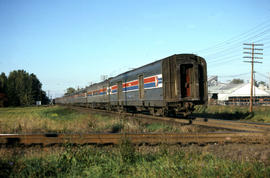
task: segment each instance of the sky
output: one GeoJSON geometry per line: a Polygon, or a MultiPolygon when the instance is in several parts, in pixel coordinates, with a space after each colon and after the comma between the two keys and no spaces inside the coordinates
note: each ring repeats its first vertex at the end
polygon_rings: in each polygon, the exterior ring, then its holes
{"type": "Polygon", "coordinates": [[[43,85],[43,90],[50,93],[53,98],[63,95],[68,87],[81,88],[93,83],[100,82],[102,74],[112,77],[126,71],[169,56],[174,54],[189,53],[196,54],[206,59],[208,66],[208,76],[217,75],[221,81],[227,81],[233,78],[240,78],[246,81],[250,79],[250,63],[243,63],[243,43],[264,43],[263,59],[257,59],[264,63],[255,65],[255,78],[269,83],[270,69],[270,4],[269,0],[167,0],[31,0],[0,0],[0,72],[5,72],[7,76],[11,71],[22,69],[30,73],[35,73],[43,85]]]}

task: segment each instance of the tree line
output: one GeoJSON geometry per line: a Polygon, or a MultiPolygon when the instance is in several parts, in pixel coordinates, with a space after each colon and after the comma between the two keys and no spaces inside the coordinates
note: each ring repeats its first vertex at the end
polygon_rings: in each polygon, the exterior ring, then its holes
{"type": "MultiPolygon", "coordinates": [[[[230,83],[233,84],[240,84],[244,83],[244,80],[242,79],[236,78],[237,79],[233,79],[230,83]]],[[[254,85],[257,87],[259,87],[260,83],[261,84],[265,86],[267,86],[267,85],[264,81],[260,81],[254,80],[254,85]]]]}
{"type": "Polygon", "coordinates": [[[7,78],[6,74],[2,72],[0,76],[0,106],[24,106],[35,105],[37,101],[41,101],[42,104],[48,104],[50,99],[46,96],[46,92],[42,90],[42,85],[35,74],[32,73],[30,74],[23,70],[15,70],[11,72],[10,72],[7,78]]]}

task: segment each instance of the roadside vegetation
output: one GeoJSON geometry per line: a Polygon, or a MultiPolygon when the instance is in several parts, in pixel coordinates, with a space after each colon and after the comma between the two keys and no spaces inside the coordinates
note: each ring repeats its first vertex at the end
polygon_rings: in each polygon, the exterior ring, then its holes
{"type": "Polygon", "coordinates": [[[202,106],[197,106],[195,112],[194,111],[194,116],[203,117],[213,118],[217,119],[234,120],[242,120],[252,122],[257,122],[270,123],[270,106],[253,106],[253,113],[249,113],[249,106],[225,106],[215,105],[211,105],[206,107],[202,106]]]}
{"type": "Polygon", "coordinates": [[[114,116],[103,114],[97,114],[91,113],[81,112],[68,108],[60,106],[43,106],[39,107],[32,107],[0,108],[0,133],[87,133],[91,132],[104,133],[130,133],[153,132],[175,132],[182,133],[193,132],[197,132],[201,130],[199,127],[190,125],[179,127],[179,125],[175,125],[163,123],[148,122],[144,122],[140,120],[130,119],[124,118],[120,115],[118,116],[114,116]]]}
{"type": "MultiPolygon", "coordinates": [[[[130,133],[153,132],[163,132],[171,133],[169,132],[180,133],[198,132],[205,131],[201,127],[190,125],[180,126],[166,123],[148,122],[137,119],[127,119],[120,115],[116,116],[112,116],[107,114],[90,113],[86,112],[81,112],[68,108],[60,106],[43,106],[39,107],[16,107],[0,108],[0,133],[79,133],[87,133],[91,132],[102,133],[130,133]]],[[[194,116],[201,117],[205,117],[218,119],[239,120],[254,122],[261,122],[270,123],[270,107],[254,107],[254,112],[249,114],[248,107],[230,106],[209,106],[207,107],[197,107],[194,113],[194,116]]]]}
{"type": "Polygon", "coordinates": [[[42,148],[43,150],[36,148],[27,152],[23,149],[18,149],[5,154],[4,157],[0,152],[0,176],[3,177],[270,177],[270,169],[269,165],[256,161],[249,162],[228,160],[219,158],[208,152],[188,151],[184,151],[180,146],[175,149],[171,149],[165,145],[156,146],[152,148],[150,147],[138,147],[131,145],[128,141],[124,141],[120,146],[108,146],[104,147],[90,146],[71,146],[51,148],[42,148]]]}
{"type": "MultiPolygon", "coordinates": [[[[270,177],[269,145],[248,146],[244,144],[241,146],[229,147],[216,145],[201,147],[189,145],[183,146],[180,145],[172,146],[162,144],[153,146],[144,145],[138,146],[133,145],[127,140],[123,139],[121,144],[117,146],[70,145],[46,147],[35,146],[29,147],[16,147],[12,148],[0,147],[0,177],[270,177]],[[254,154],[250,154],[251,150],[254,154]]],[[[192,125],[182,126],[181,127],[162,123],[150,122],[144,122],[140,120],[121,118],[124,116],[111,116],[104,114],[98,114],[85,112],[81,112],[68,108],[59,106],[41,107],[32,107],[0,108],[0,133],[45,133],[52,132],[56,133],[97,132],[105,133],[152,132],[198,132],[201,128],[192,125]]],[[[213,116],[217,113],[221,115],[225,113],[234,118],[239,112],[241,116],[245,114],[245,108],[224,107],[220,108],[215,106],[206,108],[197,108],[195,115],[201,115],[208,114],[213,116]]],[[[268,113],[267,107],[264,108],[256,108],[252,119],[256,116],[256,112],[268,113]]]]}

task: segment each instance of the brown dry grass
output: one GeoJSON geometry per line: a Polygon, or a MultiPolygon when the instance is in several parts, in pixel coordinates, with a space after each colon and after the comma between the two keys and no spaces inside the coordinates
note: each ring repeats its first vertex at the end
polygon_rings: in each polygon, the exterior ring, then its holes
{"type": "Polygon", "coordinates": [[[54,106],[50,107],[35,107],[13,108],[0,108],[0,133],[70,133],[79,133],[100,132],[104,133],[108,132],[113,133],[130,133],[153,132],[176,132],[180,133],[193,132],[197,132],[201,130],[198,126],[189,126],[191,125],[183,126],[163,123],[149,122],[143,122],[138,119],[125,118],[121,115],[115,116],[93,113],[85,112],[80,112],[72,109],[59,106],[54,106]]]}

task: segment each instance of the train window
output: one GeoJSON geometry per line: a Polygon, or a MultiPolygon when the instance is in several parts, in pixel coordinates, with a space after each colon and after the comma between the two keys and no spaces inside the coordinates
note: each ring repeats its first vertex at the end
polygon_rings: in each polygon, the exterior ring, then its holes
{"type": "Polygon", "coordinates": [[[139,98],[142,99],[144,98],[144,79],[143,75],[140,75],[139,78],[139,98]]]}

